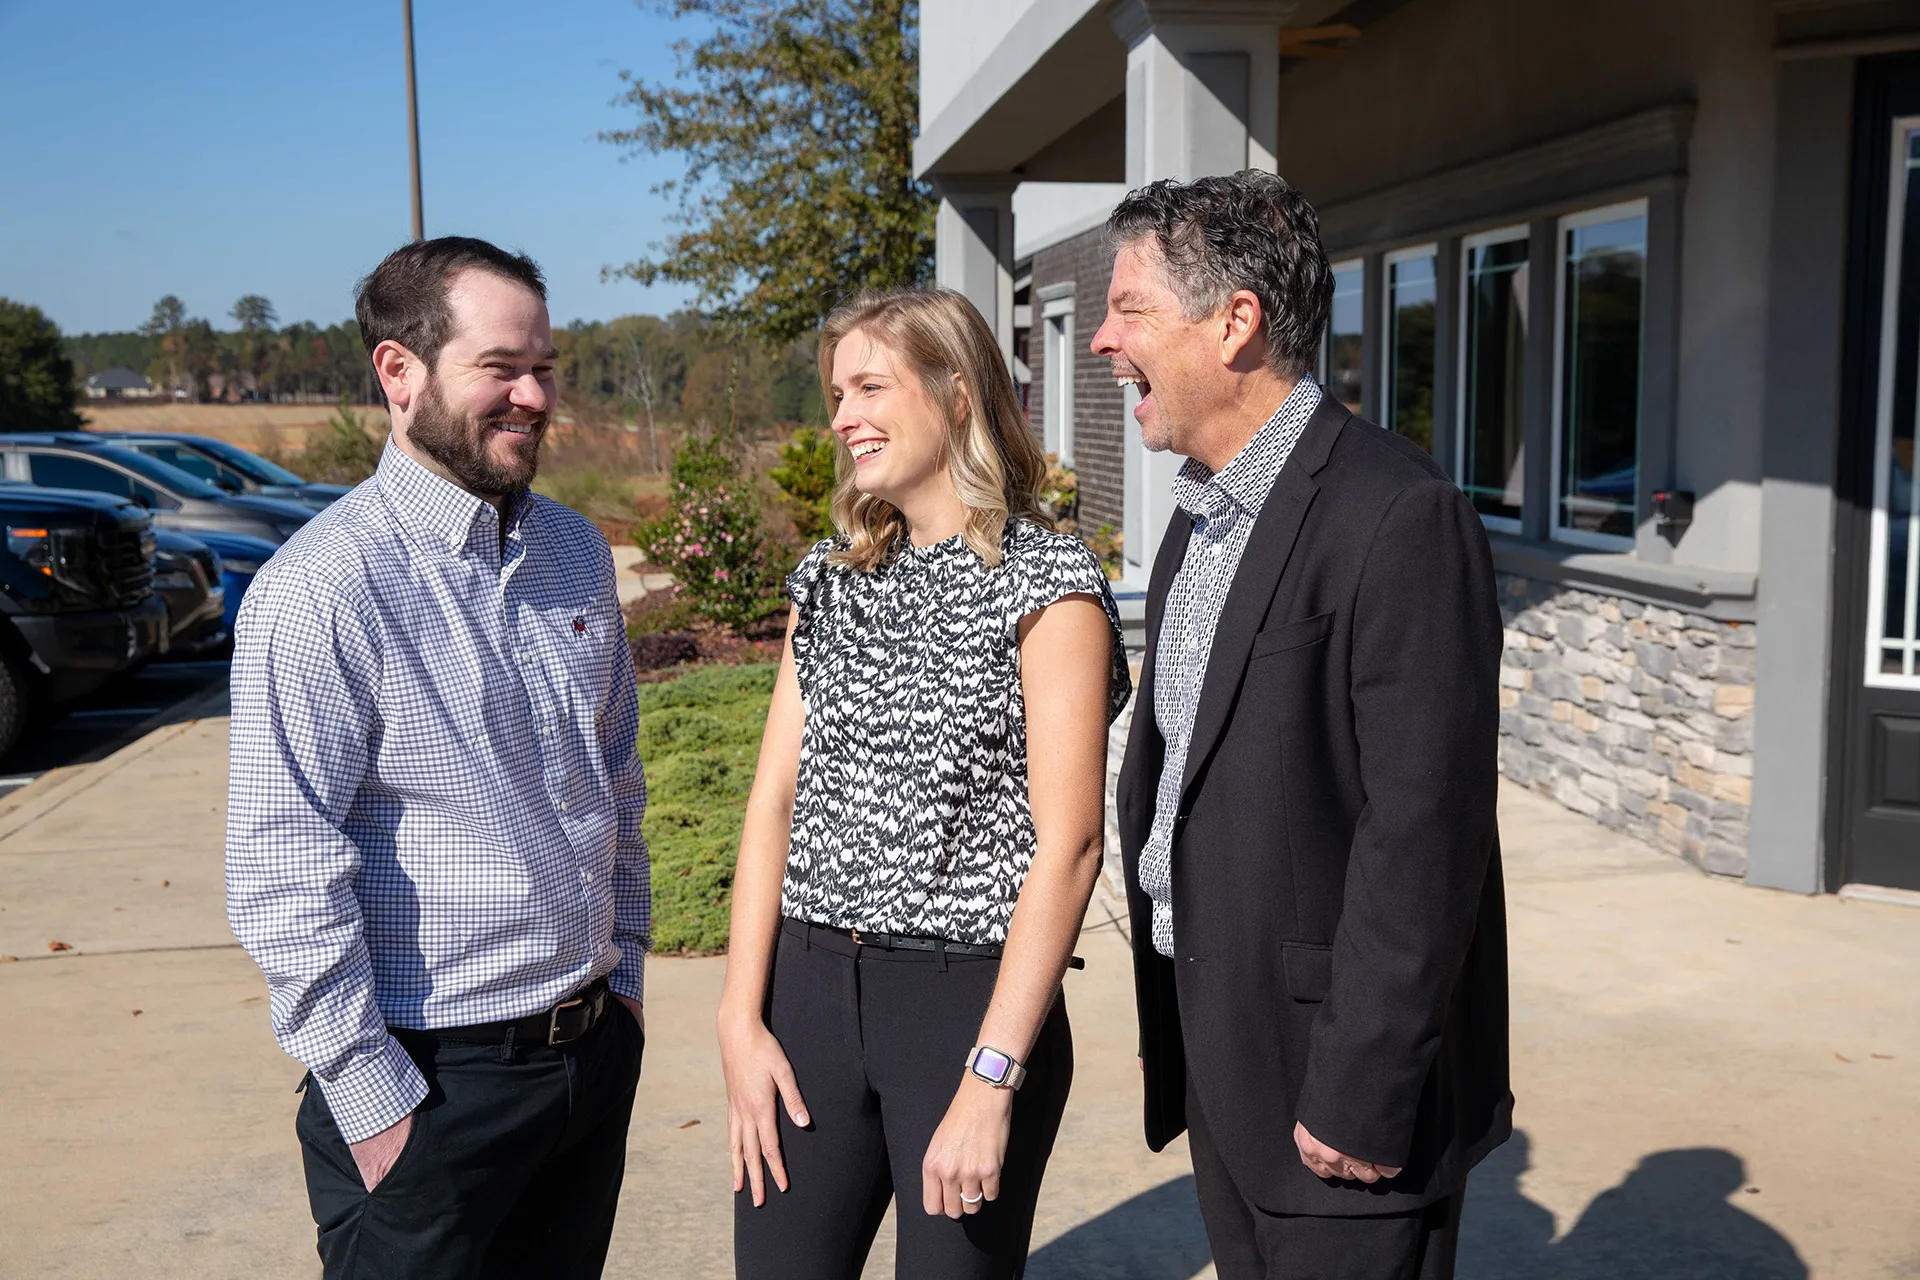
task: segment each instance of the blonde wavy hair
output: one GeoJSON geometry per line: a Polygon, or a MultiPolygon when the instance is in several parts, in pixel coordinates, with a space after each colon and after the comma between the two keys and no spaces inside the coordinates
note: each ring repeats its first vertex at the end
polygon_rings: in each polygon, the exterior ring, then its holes
{"type": "MultiPolygon", "coordinates": [[[[1038,500],[1047,468],[1045,456],[1018,400],[1013,380],[993,334],[973,304],[952,289],[865,291],[833,311],[824,322],[819,350],[819,368],[824,400],[832,407],[832,368],[837,347],[857,332],[888,350],[920,383],[947,421],[942,455],[957,494],[969,512],[963,535],[968,545],[989,568],[1001,563],[1003,538],[1009,519],[1028,519],[1050,530],[1055,526],[1038,500]]],[[[909,533],[904,515],[892,504],[858,489],[844,445],[837,446],[839,476],[831,501],[832,520],[849,541],[833,558],[866,572],[875,569],[909,533]]]]}

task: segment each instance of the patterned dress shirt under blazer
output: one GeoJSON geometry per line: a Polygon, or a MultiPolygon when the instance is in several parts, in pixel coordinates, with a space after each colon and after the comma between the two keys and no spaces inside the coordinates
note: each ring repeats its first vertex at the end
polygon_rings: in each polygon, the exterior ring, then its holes
{"type": "Polygon", "coordinates": [[[1181,566],[1169,590],[1156,653],[1153,714],[1166,745],[1151,831],[1139,861],[1139,883],[1152,902],[1152,944],[1162,955],[1173,956],[1172,891],[1172,852],[1173,832],[1195,717],[1219,618],[1254,526],[1276,480],[1324,393],[1312,378],[1302,378],[1270,419],[1217,475],[1196,459],[1186,460],[1172,489],[1177,505],[1195,519],[1181,566]]]}
{"type": "Polygon", "coordinates": [[[616,994],[639,999],[650,921],[649,860],[641,832],[646,787],[636,752],[637,692],[606,540],[575,512],[539,496],[522,496],[504,515],[427,470],[389,442],[376,475],[314,519],[267,564],[248,591],[235,630],[227,861],[229,920],[266,975],[278,1043],[313,1071],[345,1140],[360,1141],[400,1121],[426,1096],[422,1075],[387,1027],[439,1028],[521,1017],[551,1005],[603,974],[616,994]]]}

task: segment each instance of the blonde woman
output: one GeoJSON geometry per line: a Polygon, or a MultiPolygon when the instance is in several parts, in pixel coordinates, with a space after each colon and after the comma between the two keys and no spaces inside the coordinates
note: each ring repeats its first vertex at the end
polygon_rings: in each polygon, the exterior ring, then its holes
{"type": "Polygon", "coordinates": [[[1022,1275],[1040,1182],[1071,1084],[1073,1049],[1060,987],[1101,861],[1106,728],[1131,693],[1114,605],[1099,563],[1078,540],[1053,531],[1036,498],[1046,466],[990,330],[963,296],[937,291],[865,295],[828,317],[819,360],[842,464],[832,512],[841,534],[816,545],[788,579],[793,608],[740,849],[733,896],[731,953],[719,1017],[736,1197],[736,1272],[744,1280],[856,1280],[890,1199],[898,1203],[897,1274],[917,1280],[971,1280],[1022,1275]]]}

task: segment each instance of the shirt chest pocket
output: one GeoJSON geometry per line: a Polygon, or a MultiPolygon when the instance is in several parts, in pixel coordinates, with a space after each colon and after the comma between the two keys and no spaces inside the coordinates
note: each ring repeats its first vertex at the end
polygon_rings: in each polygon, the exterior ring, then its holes
{"type": "Polygon", "coordinates": [[[618,646],[625,643],[624,627],[616,608],[584,600],[576,607],[543,608],[527,612],[526,627],[535,633],[525,647],[538,656],[540,676],[552,695],[561,700],[572,717],[592,716],[608,699],[618,646]]]}

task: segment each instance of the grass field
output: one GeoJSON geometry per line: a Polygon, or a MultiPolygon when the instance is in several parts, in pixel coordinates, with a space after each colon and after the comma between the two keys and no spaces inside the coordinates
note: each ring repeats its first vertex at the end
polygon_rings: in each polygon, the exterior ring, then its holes
{"type": "Polygon", "coordinates": [[[735,858],[777,666],[705,667],[669,682],[640,687],[640,750],[648,778],[649,802],[643,827],[652,857],[653,945],[658,954],[709,954],[725,951],[735,858]]]}

